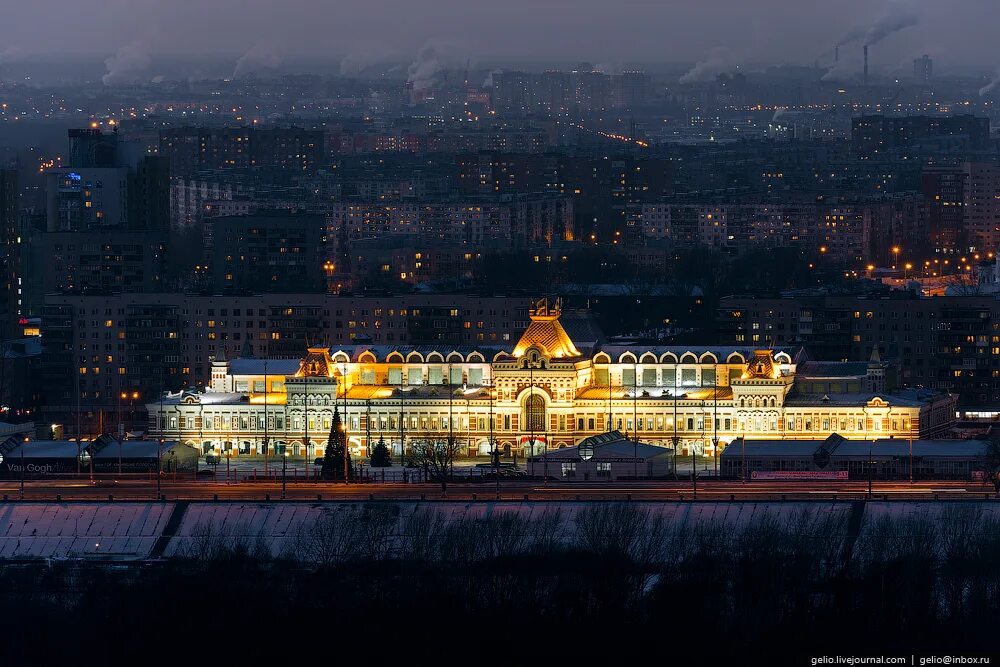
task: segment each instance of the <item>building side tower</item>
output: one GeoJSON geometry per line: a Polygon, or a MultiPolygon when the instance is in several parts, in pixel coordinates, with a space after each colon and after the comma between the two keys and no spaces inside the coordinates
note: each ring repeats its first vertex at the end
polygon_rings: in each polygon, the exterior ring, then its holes
{"type": "Polygon", "coordinates": [[[886,365],[881,360],[877,345],[873,347],[868,365],[866,378],[865,382],[866,390],[873,393],[883,393],[886,389],[886,365]]]}

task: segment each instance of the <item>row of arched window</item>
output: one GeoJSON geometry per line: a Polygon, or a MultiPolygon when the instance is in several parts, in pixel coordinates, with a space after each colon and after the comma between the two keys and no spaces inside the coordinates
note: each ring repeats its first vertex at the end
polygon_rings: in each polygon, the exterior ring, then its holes
{"type": "Polygon", "coordinates": [[[739,400],[739,407],[744,408],[757,408],[776,407],[776,397],[741,397],[739,400]]]}

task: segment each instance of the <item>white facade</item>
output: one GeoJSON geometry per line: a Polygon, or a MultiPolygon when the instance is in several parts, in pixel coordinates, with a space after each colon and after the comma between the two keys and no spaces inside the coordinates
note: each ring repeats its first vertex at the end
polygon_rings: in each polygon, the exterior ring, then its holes
{"type": "Polygon", "coordinates": [[[756,439],[818,439],[835,432],[854,438],[921,437],[943,430],[954,420],[955,396],[927,391],[892,392],[885,388],[884,364],[874,358],[866,374],[851,379],[849,393],[815,396],[796,391],[796,363],[788,350],[603,346],[579,352],[559,323],[559,311],[540,304],[532,312],[532,323],[513,350],[494,348],[441,349],[362,345],[337,349],[313,348],[302,360],[268,360],[268,376],[263,376],[264,360],[214,361],[211,391],[184,392],[147,405],[151,432],[210,450],[256,454],[284,442],[293,455],[322,453],[335,409],[344,415],[350,445],[360,455],[382,437],[397,450],[416,441],[456,439],[469,454],[486,453],[494,441],[503,451],[522,452],[540,442],[550,449],[574,445],[584,438],[616,429],[651,444],[709,453],[740,436],[756,439]]]}

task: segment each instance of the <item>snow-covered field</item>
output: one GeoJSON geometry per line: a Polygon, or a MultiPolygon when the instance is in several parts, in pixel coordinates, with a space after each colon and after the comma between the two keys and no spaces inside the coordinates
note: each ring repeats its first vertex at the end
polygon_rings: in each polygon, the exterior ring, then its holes
{"type": "MultiPolygon", "coordinates": [[[[518,526],[547,524],[551,538],[568,543],[576,537],[577,516],[600,503],[586,502],[408,502],[398,503],[326,502],[118,503],[9,503],[0,505],[0,559],[69,558],[128,560],[190,556],[205,552],[206,541],[240,541],[270,550],[273,555],[293,555],[303,535],[312,534],[321,524],[327,532],[359,521],[374,505],[391,513],[389,530],[400,533],[418,517],[432,517],[438,526],[503,517],[519,519],[518,526]]],[[[757,525],[811,526],[820,531],[852,531],[864,535],[866,527],[885,519],[898,519],[900,526],[913,525],[914,520],[939,524],[953,522],[958,515],[1000,521],[1000,502],[856,502],[630,502],[628,506],[642,510],[645,520],[675,530],[714,526],[731,533],[753,530],[757,525]]]]}

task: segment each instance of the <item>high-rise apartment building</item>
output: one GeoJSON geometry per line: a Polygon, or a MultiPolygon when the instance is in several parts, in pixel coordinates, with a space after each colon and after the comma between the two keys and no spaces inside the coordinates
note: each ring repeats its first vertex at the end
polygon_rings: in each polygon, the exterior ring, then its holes
{"type": "Polygon", "coordinates": [[[17,233],[17,175],[15,170],[0,169],[0,341],[14,337],[16,321],[18,316],[20,296],[22,290],[17,272],[20,239],[17,233]]]}
{"type": "Polygon", "coordinates": [[[883,358],[897,361],[901,385],[941,389],[960,394],[960,402],[966,405],[983,405],[1000,400],[1000,301],[993,296],[951,296],[919,298],[911,293],[895,292],[890,294],[869,296],[798,295],[776,298],[741,296],[726,297],[720,300],[717,323],[720,344],[743,343],[763,346],[804,345],[813,359],[835,361],[865,361],[875,348],[883,358]]]}
{"type": "Polygon", "coordinates": [[[925,84],[929,83],[933,74],[933,60],[926,54],[913,60],[914,74],[914,78],[918,83],[925,84]]]}
{"type": "Polygon", "coordinates": [[[46,233],[33,236],[32,242],[41,244],[42,255],[51,261],[36,267],[42,273],[40,281],[43,292],[110,293],[124,291],[163,290],[169,219],[169,177],[166,158],[143,154],[135,145],[120,140],[119,134],[87,129],[69,131],[71,165],[46,172],[46,233]]]}

